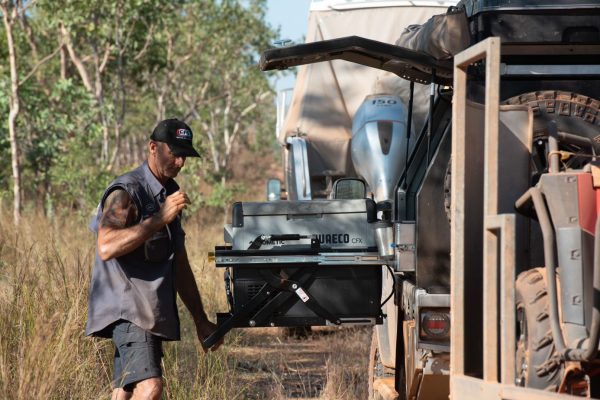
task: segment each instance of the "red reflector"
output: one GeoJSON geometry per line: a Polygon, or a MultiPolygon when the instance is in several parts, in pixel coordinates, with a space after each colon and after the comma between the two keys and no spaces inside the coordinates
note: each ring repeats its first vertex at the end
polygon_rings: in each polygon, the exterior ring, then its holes
{"type": "Polygon", "coordinates": [[[442,320],[428,320],[424,322],[425,328],[431,330],[441,330],[445,329],[447,325],[446,321],[442,320]]]}
{"type": "Polygon", "coordinates": [[[450,328],[450,316],[448,312],[433,311],[430,309],[421,312],[421,338],[428,338],[438,340],[445,339],[449,336],[450,328]]]}

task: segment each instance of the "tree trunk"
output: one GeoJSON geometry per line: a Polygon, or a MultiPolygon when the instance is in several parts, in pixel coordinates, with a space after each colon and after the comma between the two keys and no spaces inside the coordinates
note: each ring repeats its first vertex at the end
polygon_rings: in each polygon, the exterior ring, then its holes
{"type": "Polygon", "coordinates": [[[11,150],[11,160],[13,180],[13,217],[15,226],[20,223],[21,211],[21,172],[19,160],[19,150],[16,132],[16,120],[19,114],[20,106],[18,87],[18,80],[16,56],[13,34],[13,25],[16,15],[16,9],[10,10],[12,15],[9,16],[10,3],[3,3],[0,8],[3,14],[3,21],[5,26],[7,41],[11,79],[11,88],[9,106],[8,129],[9,127],[9,138],[11,150]]]}
{"type": "Polygon", "coordinates": [[[62,45],[60,51],[60,74],[61,80],[66,80],[67,78],[67,52],[64,45],[62,45]]]}
{"type": "Polygon", "coordinates": [[[94,84],[83,61],[76,52],[73,43],[70,32],[65,27],[62,23],[60,27],[63,42],[66,48],[71,61],[74,65],[87,91],[95,97],[100,113],[100,120],[102,127],[102,137],[101,164],[107,165],[109,158],[109,123],[105,114],[104,108],[103,89],[101,79],[101,72],[105,66],[108,58],[108,49],[105,49],[103,60],[100,61],[97,49],[94,49],[93,56],[93,60],[95,67],[95,80],[94,84]]]}
{"type": "MultiPolygon", "coordinates": [[[[9,136],[11,151],[11,159],[13,182],[13,217],[15,225],[19,225],[21,214],[21,171],[19,159],[19,151],[16,133],[16,119],[19,113],[19,102],[18,97],[16,99],[12,99],[10,103],[10,109],[8,121],[9,129],[9,136]]],[[[18,91],[16,94],[11,88],[11,96],[18,96],[18,91]]]]}
{"type": "Polygon", "coordinates": [[[113,129],[115,138],[114,148],[107,167],[107,171],[113,171],[114,168],[119,166],[122,159],[118,159],[121,148],[121,129],[123,125],[126,112],[126,102],[127,94],[125,82],[125,70],[124,65],[125,45],[123,39],[123,32],[120,22],[121,20],[122,4],[119,4],[116,22],[117,26],[116,33],[116,42],[115,44],[118,50],[117,65],[117,73],[119,85],[114,100],[115,120],[113,129]]]}
{"type": "Polygon", "coordinates": [[[106,170],[112,172],[114,168],[119,166],[118,157],[120,151],[121,143],[121,133],[120,135],[121,124],[117,121],[114,127],[114,132],[115,140],[111,156],[108,163],[106,170]]]}

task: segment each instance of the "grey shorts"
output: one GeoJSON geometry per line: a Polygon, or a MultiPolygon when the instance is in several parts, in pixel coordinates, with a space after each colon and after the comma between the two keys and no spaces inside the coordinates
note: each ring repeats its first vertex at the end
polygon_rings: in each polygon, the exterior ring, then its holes
{"type": "Polygon", "coordinates": [[[113,325],[112,340],[116,348],[114,359],[113,388],[122,388],[126,391],[131,391],[137,382],[150,378],[162,376],[161,362],[162,354],[162,342],[161,338],[151,334],[132,323],[127,321],[122,320],[117,322],[113,325]]]}

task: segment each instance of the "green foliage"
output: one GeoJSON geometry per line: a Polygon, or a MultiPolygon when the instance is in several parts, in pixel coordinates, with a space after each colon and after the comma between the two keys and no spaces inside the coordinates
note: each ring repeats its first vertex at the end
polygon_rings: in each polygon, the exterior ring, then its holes
{"type": "MultiPolygon", "coordinates": [[[[158,119],[175,117],[186,120],[195,132],[195,145],[204,150],[204,161],[188,160],[184,175],[179,178],[194,202],[195,211],[208,207],[221,208],[244,190],[239,186],[228,186],[229,158],[238,148],[248,148],[256,152],[272,151],[274,118],[271,89],[266,75],[256,67],[260,52],[268,48],[277,35],[265,22],[266,0],[38,0],[28,9],[25,19],[31,30],[31,37],[20,23],[13,25],[20,80],[29,75],[28,80],[19,87],[21,110],[17,120],[17,137],[19,141],[25,199],[50,209],[80,210],[85,213],[96,204],[102,191],[111,179],[143,158],[147,138],[158,119]],[[61,27],[69,32],[75,52],[88,72],[93,88],[85,87],[79,69],[65,49],[62,60],[58,53],[41,65],[35,74],[29,74],[40,59],[54,52],[61,42],[61,27]],[[113,170],[107,170],[100,157],[103,143],[110,145],[109,154],[117,145],[117,127],[120,144],[113,170]],[[203,198],[199,188],[207,183],[208,198],[203,198]],[[208,137],[208,128],[212,129],[212,147],[208,137]],[[227,136],[234,133],[234,139],[227,142],[227,136]]],[[[9,71],[6,63],[1,63],[0,72],[0,198],[11,191],[12,180],[7,125],[9,90],[9,71]]],[[[4,28],[0,26],[0,57],[6,60],[8,55],[4,28]]]]}
{"type": "Polygon", "coordinates": [[[164,97],[165,117],[176,116],[187,118],[195,132],[201,132],[202,146],[208,159],[218,158],[218,167],[208,162],[209,172],[217,182],[229,175],[226,130],[231,134],[237,128],[237,137],[244,147],[250,142],[266,142],[267,136],[272,142],[272,128],[274,124],[274,113],[267,76],[256,67],[260,52],[268,48],[277,35],[264,22],[266,2],[254,0],[243,3],[231,0],[215,1],[190,1],[183,7],[184,17],[177,15],[166,15],[165,22],[170,28],[155,38],[162,44],[167,67],[154,69],[146,79],[153,84],[146,87],[146,95],[155,95],[154,87],[159,87],[167,82],[169,88],[164,97]],[[212,147],[208,140],[208,130],[212,133],[212,147]]]}
{"type": "Polygon", "coordinates": [[[207,198],[205,202],[207,206],[213,208],[222,209],[233,202],[235,198],[239,196],[247,190],[243,184],[234,184],[226,185],[222,183],[218,183],[213,186],[213,190],[207,198]]]}
{"type": "Polygon", "coordinates": [[[177,178],[177,181],[181,189],[186,192],[191,202],[183,216],[188,217],[195,214],[204,207],[204,202],[203,195],[200,189],[202,181],[202,177],[199,171],[202,171],[204,163],[202,159],[196,158],[187,158],[186,161],[185,166],[181,171],[177,178]]]}
{"type": "Polygon", "coordinates": [[[22,152],[25,156],[23,176],[25,191],[40,201],[63,206],[69,209],[88,209],[96,203],[103,186],[110,178],[98,168],[94,160],[98,151],[101,135],[100,125],[96,121],[97,109],[93,100],[85,90],[70,79],[57,81],[53,86],[49,96],[45,96],[36,85],[27,85],[22,88],[21,95],[27,120],[22,120],[18,130],[21,136],[22,152]]]}

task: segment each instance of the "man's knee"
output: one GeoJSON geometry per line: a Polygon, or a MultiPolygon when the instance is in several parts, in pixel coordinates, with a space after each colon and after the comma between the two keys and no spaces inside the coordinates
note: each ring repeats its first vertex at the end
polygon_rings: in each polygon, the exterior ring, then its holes
{"type": "Polygon", "coordinates": [[[112,393],[111,400],[127,400],[131,399],[132,393],[128,392],[121,388],[115,388],[112,393]]]}
{"type": "Polygon", "coordinates": [[[163,386],[162,378],[158,377],[154,377],[147,379],[143,380],[136,383],[133,391],[133,395],[132,400],[158,400],[162,398],[163,386]]]}

